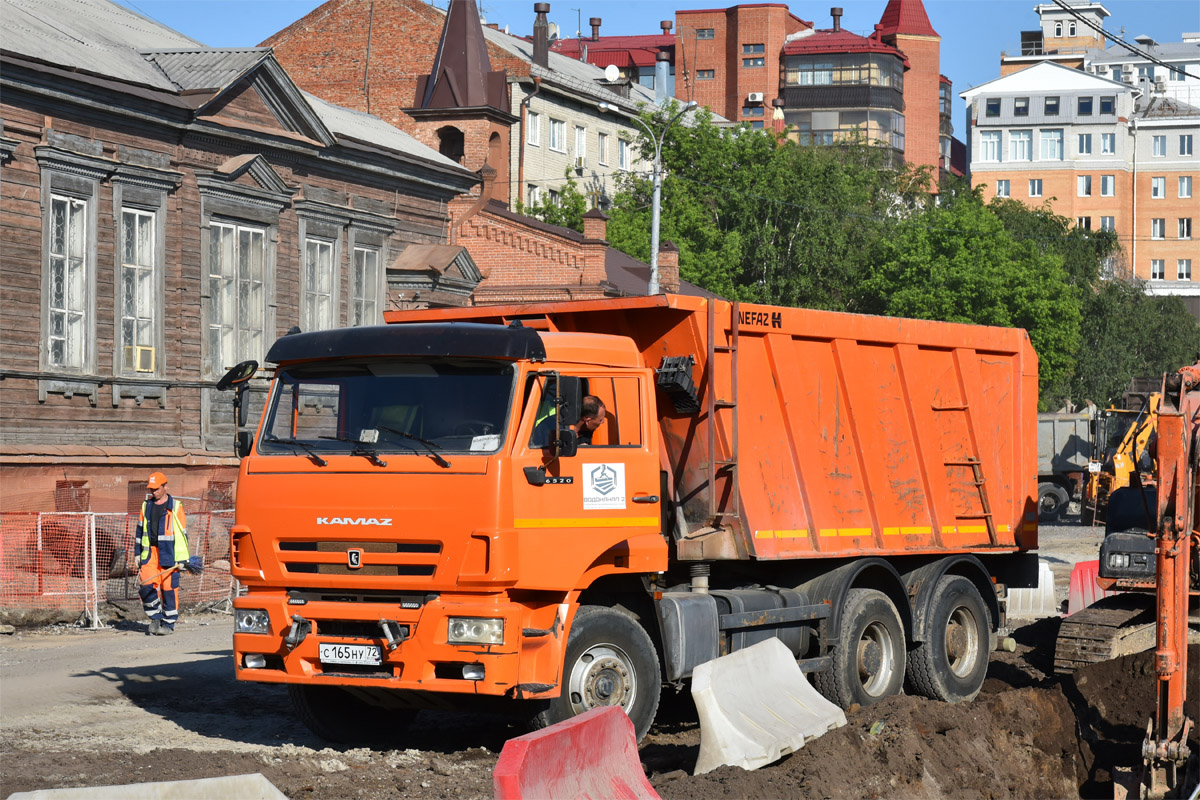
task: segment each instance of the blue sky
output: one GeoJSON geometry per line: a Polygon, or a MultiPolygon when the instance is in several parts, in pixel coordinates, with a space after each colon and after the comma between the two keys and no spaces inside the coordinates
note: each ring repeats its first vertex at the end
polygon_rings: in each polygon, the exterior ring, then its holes
{"type": "MultiPolygon", "coordinates": [[[[999,76],[999,57],[1002,50],[1014,51],[1019,45],[1021,30],[1037,28],[1034,0],[924,0],[933,27],[942,36],[942,72],[953,81],[955,94],[999,76]]],[[[122,3],[208,45],[218,47],[255,45],[322,4],[317,0],[122,0],[122,3]]],[[[558,24],[563,36],[572,36],[579,27],[589,36],[588,18],[599,15],[603,20],[602,35],[656,34],[661,20],[673,19],[676,8],[722,8],[736,3],[702,0],[686,3],[651,0],[551,0],[550,20],[558,24]]],[[[1146,33],[1160,41],[1179,41],[1184,31],[1200,31],[1200,3],[1195,0],[1102,0],[1112,15],[1106,21],[1106,30],[1117,35],[1123,27],[1127,39],[1146,33]]],[[[831,27],[829,8],[835,4],[844,8],[843,28],[863,34],[869,33],[881,15],[887,0],[830,0],[826,2],[789,2],[792,12],[822,28],[831,27]]],[[[520,35],[532,32],[533,0],[476,0],[487,20],[520,35]]],[[[956,95],[954,121],[956,133],[961,139],[962,104],[956,95]]],[[[434,0],[442,8],[448,0],[434,0]]]]}

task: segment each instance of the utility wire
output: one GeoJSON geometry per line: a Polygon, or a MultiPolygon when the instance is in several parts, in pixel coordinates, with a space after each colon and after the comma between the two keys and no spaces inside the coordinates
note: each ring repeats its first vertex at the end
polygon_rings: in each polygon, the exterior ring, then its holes
{"type": "Polygon", "coordinates": [[[1166,62],[1130,44],[1120,37],[1112,35],[1073,8],[1064,0],[1052,0],[1055,4],[1105,38],[1153,63],[1162,66],[1172,72],[1177,72],[1200,81],[1200,76],[1188,72],[1181,66],[1176,66],[1166,62]]]}

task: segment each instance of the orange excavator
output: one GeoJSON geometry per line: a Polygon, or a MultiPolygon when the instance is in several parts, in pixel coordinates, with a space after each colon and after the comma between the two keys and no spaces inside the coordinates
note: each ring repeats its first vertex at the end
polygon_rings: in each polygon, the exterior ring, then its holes
{"type": "Polygon", "coordinates": [[[1152,584],[1156,595],[1156,713],[1149,723],[1142,749],[1143,762],[1142,795],[1156,797],[1166,793],[1186,798],[1200,783],[1200,767],[1192,740],[1195,721],[1186,716],[1189,606],[1200,590],[1200,395],[1200,362],[1164,377],[1162,399],[1158,412],[1156,485],[1153,550],[1155,571],[1148,575],[1135,575],[1138,552],[1145,553],[1145,547],[1124,548],[1117,546],[1106,548],[1101,566],[1102,581],[1114,588],[1143,589],[1152,584]],[[1125,577],[1103,577],[1110,570],[1125,577]]]}

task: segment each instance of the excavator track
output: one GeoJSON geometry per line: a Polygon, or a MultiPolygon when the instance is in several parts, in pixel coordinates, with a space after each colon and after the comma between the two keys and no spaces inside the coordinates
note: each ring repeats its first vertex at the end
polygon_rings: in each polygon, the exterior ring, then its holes
{"type": "Polygon", "coordinates": [[[1146,593],[1124,593],[1103,598],[1092,605],[1062,619],[1057,640],[1054,667],[1056,674],[1069,674],[1084,666],[1153,648],[1156,634],[1154,605],[1156,596],[1146,593]]]}

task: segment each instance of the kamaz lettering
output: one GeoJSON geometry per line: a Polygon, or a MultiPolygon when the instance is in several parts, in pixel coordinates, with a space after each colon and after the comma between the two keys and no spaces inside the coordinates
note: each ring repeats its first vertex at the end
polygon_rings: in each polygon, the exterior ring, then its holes
{"type": "Polygon", "coordinates": [[[369,526],[392,526],[392,518],[365,518],[361,517],[357,518],[345,517],[319,517],[315,520],[317,525],[346,525],[369,526]]]}

